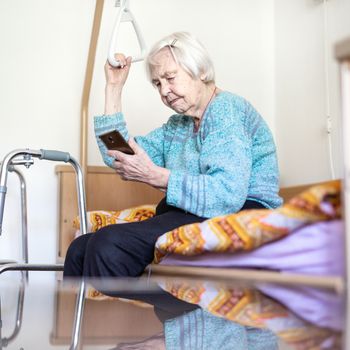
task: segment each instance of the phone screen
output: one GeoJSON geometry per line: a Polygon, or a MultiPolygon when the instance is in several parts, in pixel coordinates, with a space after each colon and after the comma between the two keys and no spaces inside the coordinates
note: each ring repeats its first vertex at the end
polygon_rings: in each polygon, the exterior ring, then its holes
{"type": "Polygon", "coordinates": [[[117,130],[115,130],[99,136],[101,140],[106,146],[108,150],[117,150],[124,153],[132,155],[135,154],[131,147],[130,146],[123,137],[117,130]]]}

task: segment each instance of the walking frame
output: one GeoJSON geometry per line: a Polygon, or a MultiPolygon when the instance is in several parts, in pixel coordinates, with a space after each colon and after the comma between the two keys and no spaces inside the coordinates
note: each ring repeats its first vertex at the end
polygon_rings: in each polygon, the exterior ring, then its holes
{"type": "MultiPolygon", "coordinates": [[[[20,165],[24,165],[28,168],[34,164],[34,158],[38,158],[42,160],[56,161],[70,163],[76,172],[76,179],[78,199],[79,215],[81,224],[82,234],[87,233],[86,205],[84,183],[82,170],[79,164],[69,153],[55,150],[42,150],[19,149],[13,151],[6,155],[1,165],[0,172],[0,233],[1,235],[7,187],[7,177],[9,172],[14,172],[19,176],[21,187],[21,205],[22,227],[22,252],[23,262],[19,263],[12,261],[0,261],[0,274],[8,270],[31,271],[63,271],[63,264],[30,264],[28,261],[28,247],[27,224],[27,212],[26,189],[25,181],[23,176],[16,167],[20,165]]],[[[76,306],[74,325],[70,349],[74,350],[77,349],[81,327],[82,316],[84,305],[85,283],[82,281],[78,295],[76,306]]]]}

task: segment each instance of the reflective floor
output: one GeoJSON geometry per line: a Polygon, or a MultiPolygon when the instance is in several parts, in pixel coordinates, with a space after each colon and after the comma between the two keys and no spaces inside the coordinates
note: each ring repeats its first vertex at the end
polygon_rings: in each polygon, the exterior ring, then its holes
{"type": "MultiPolygon", "coordinates": [[[[345,330],[346,305],[343,294],[330,288],[317,288],[309,286],[260,282],[250,283],[237,279],[222,280],[151,276],[138,279],[121,279],[109,281],[88,281],[79,349],[205,349],[261,350],[286,349],[346,349],[341,343],[345,330]]],[[[80,286],[78,281],[62,281],[55,272],[30,272],[28,278],[20,272],[6,272],[0,275],[1,339],[0,349],[70,349],[73,326],[75,318],[76,296],[80,286]]]]}

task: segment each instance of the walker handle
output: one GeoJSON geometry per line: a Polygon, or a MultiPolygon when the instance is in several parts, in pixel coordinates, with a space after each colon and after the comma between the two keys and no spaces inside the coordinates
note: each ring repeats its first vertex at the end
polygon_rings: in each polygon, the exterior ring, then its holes
{"type": "Polygon", "coordinates": [[[139,27],[132,13],[129,8],[129,0],[121,0],[121,4],[117,0],[116,6],[121,6],[116,20],[111,39],[108,54],[108,62],[114,67],[120,67],[120,62],[115,59],[116,48],[115,45],[118,33],[119,27],[121,22],[131,22],[137,37],[140,48],[140,54],[132,58],[132,62],[142,61],[146,54],[146,46],[139,27]]]}
{"type": "Polygon", "coordinates": [[[44,159],[46,160],[57,161],[61,161],[66,162],[70,161],[71,157],[69,153],[67,152],[58,151],[54,150],[48,150],[40,149],[41,153],[41,156],[38,158],[42,160],[44,159]]]}

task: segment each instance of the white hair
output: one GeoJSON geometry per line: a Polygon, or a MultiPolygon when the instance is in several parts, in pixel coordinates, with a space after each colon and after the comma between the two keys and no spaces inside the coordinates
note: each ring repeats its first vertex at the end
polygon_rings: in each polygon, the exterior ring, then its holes
{"type": "Polygon", "coordinates": [[[146,67],[147,75],[150,81],[152,80],[151,73],[152,75],[152,68],[157,64],[154,59],[154,56],[160,51],[165,48],[169,48],[176,63],[182,67],[186,71],[194,78],[201,79],[206,83],[215,82],[215,73],[213,64],[204,46],[192,35],[186,32],[175,32],[158,41],[151,49],[146,58],[146,67]]]}

